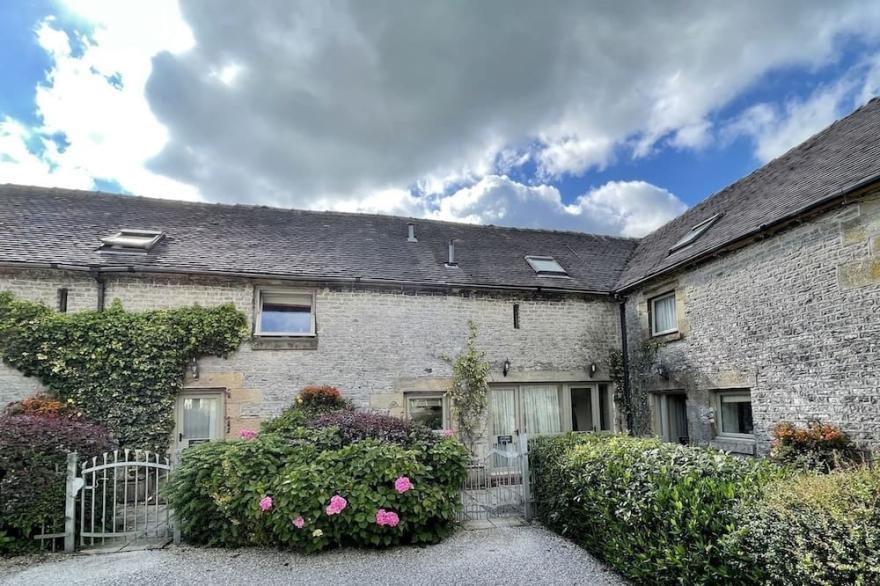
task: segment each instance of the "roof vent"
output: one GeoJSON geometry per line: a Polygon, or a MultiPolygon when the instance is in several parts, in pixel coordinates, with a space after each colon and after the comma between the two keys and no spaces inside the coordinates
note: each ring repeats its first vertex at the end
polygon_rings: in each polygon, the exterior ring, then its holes
{"type": "Polygon", "coordinates": [[[448,259],[446,263],[445,263],[447,267],[456,267],[459,265],[455,260],[455,242],[453,238],[448,241],[448,259]]]}
{"type": "Polygon", "coordinates": [[[721,216],[721,213],[714,215],[707,219],[695,225],[679,240],[668,249],[670,254],[691,244],[710,228],[721,216]]]}
{"type": "Polygon", "coordinates": [[[418,242],[418,241],[415,235],[415,225],[412,223],[408,223],[408,233],[407,242],[418,242]]]}
{"type": "Polygon", "coordinates": [[[127,252],[144,253],[148,252],[164,237],[164,233],[159,231],[144,230],[124,229],[111,236],[99,238],[103,244],[99,250],[107,252],[127,252]]]}
{"type": "Polygon", "coordinates": [[[554,258],[550,256],[526,256],[525,258],[538,276],[547,276],[568,277],[568,274],[554,258]]]}

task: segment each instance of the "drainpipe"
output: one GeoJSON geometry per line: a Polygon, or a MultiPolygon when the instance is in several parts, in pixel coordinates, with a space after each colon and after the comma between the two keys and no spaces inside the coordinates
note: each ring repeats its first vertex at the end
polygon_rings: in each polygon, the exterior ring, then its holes
{"type": "Polygon", "coordinates": [[[97,283],[97,301],[96,310],[99,312],[103,312],[105,308],[105,299],[106,285],[104,275],[96,270],[90,273],[97,283]]]}
{"type": "Polygon", "coordinates": [[[627,329],[626,320],[626,298],[622,297],[619,306],[621,338],[622,365],[623,371],[623,395],[624,407],[626,411],[626,421],[627,431],[629,435],[634,435],[634,418],[632,410],[632,403],[630,379],[628,351],[627,329]]]}

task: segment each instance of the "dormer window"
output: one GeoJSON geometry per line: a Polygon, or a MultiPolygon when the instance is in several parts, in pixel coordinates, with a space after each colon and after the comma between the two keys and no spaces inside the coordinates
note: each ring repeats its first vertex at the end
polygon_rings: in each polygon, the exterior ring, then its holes
{"type": "Polygon", "coordinates": [[[695,225],[678,241],[674,245],[670,247],[669,252],[672,253],[691,244],[710,228],[721,216],[721,214],[717,214],[695,225]]]}
{"type": "Polygon", "coordinates": [[[104,245],[99,249],[102,251],[147,253],[164,237],[164,232],[143,230],[124,229],[111,236],[99,238],[104,245]]]}
{"type": "Polygon", "coordinates": [[[554,258],[549,256],[526,256],[525,258],[538,276],[549,276],[568,277],[568,274],[554,258]]]}

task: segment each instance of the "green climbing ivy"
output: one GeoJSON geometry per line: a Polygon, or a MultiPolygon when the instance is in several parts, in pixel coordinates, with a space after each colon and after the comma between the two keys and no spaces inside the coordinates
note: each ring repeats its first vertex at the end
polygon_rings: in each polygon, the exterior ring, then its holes
{"type": "Polygon", "coordinates": [[[477,329],[473,321],[468,321],[468,335],[465,348],[452,362],[453,378],[448,393],[456,415],[461,439],[473,452],[474,444],[482,425],[482,418],[487,406],[488,397],[490,364],[485,358],[485,354],[476,347],[477,329]]]}
{"type": "MultiPolygon", "coordinates": [[[[623,354],[621,350],[614,349],[610,351],[606,361],[611,380],[616,385],[615,400],[620,405],[625,421],[631,412],[635,429],[629,431],[637,434],[646,433],[646,425],[650,426],[650,417],[647,396],[642,390],[645,382],[651,373],[660,347],[662,343],[649,339],[642,339],[630,353],[630,390],[629,405],[624,399],[624,365],[623,354]]],[[[651,431],[649,426],[647,432],[651,431]]]]}
{"type": "Polygon", "coordinates": [[[72,403],[88,417],[107,426],[122,446],[163,451],[167,449],[174,424],[174,401],[182,386],[185,369],[190,360],[207,355],[225,356],[237,349],[246,334],[246,317],[230,303],[214,308],[192,307],[141,312],[126,312],[116,300],[105,312],[85,311],[68,314],[57,313],[40,304],[16,299],[8,292],[0,293],[0,355],[5,363],[27,375],[37,377],[48,390],[60,400],[72,403]]]}

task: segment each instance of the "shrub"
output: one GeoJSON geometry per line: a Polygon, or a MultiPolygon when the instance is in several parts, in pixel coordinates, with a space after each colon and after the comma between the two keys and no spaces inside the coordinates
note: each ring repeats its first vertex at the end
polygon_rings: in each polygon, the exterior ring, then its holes
{"type": "Polygon", "coordinates": [[[676,584],[728,583],[739,578],[730,550],[722,550],[718,540],[734,528],[733,506],[757,497],[757,488],[781,474],[779,469],[765,462],[737,458],[708,448],[694,448],[663,443],[658,440],[594,434],[569,434],[561,436],[538,438],[532,441],[530,458],[539,518],[550,528],[572,539],[637,583],[676,584]]]}
{"type": "Polygon", "coordinates": [[[755,568],[762,569],[764,581],[776,584],[864,585],[880,583],[880,469],[863,467],[850,470],[838,470],[827,475],[803,474],[791,479],[774,483],[767,487],[761,502],[740,509],[741,529],[726,539],[728,548],[746,555],[740,570],[745,576],[755,568]]]}
{"type": "Polygon", "coordinates": [[[300,441],[295,443],[278,434],[264,432],[251,441],[216,442],[189,448],[171,481],[171,499],[186,539],[197,543],[228,546],[271,545],[314,551],[333,546],[385,546],[404,543],[434,543],[450,533],[458,504],[458,490],[466,470],[467,450],[452,438],[410,447],[370,439],[331,449],[320,440],[321,429],[300,430],[300,441]],[[407,477],[414,487],[401,493],[398,488],[408,485],[400,477],[407,477]],[[310,433],[319,441],[305,441],[310,433]]]}
{"type": "Polygon", "coordinates": [[[828,472],[839,466],[857,462],[861,459],[861,454],[844,432],[834,425],[812,421],[804,428],[788,422],[780,422],[773,428],[770,458],[776,462],[802,469],[828,472]]]}
{"type": "Polygon", "coordinates": [[[306,386],[300,393],[297,402],[304,411],[314,413],[327,412],[351,407],[346,400],[342,398],[340,391],[334,387],[326,385],[306,386]]]}
{"type": "Polygon", "coordinates": [[[32,415],[42,417],[60,417],[77,418],[82,416],[82,413],[73,406],[72,403],[65,403],[44,393],[39,393],[31,397],[22,400],[9,403],[4,410],[4,414],[9,415],[32,415]]]}
{"type": "Polygon", "coordinates": [[[348,445],[366,439],[375,439],[400,445],[407,446],[419,441],[433,442],[439,437],[425,427],[412,422],[391,416],[367,412],[351,411],[337,411],[322,415],[313,420],[306,423],[308,427],[319,429],[336,428],[340,445],[348,445]]]}
{"type": "Polygon", "coordinates": [[[0,533],[6,532],[7,539],[14,539],[14,548],[7,545],[7,549],[26,549],[33,545],[32,536],[43,524],[51,528],[63,521],[67,452],[77,451],[82,458],[95,456],[117,447],[105,428],[88,422],[57,417],[45,417],[29,415],[0,416],[0,533]]]}

